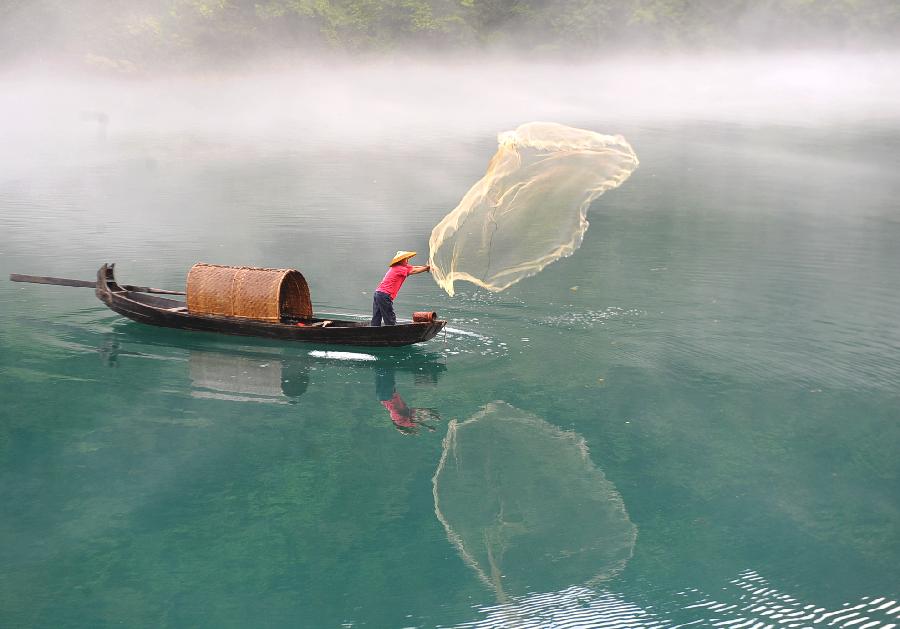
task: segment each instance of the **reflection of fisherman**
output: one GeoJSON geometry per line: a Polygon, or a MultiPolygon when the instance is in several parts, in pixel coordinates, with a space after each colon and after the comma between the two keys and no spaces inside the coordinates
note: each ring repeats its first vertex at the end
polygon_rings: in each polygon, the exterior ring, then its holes
{"type": "Polygon", "coordinates": [[[408,260],[417,254],[412,251],[398,251],[390,263],[389,269],[374,293],[372,326],[381,326],[383,321],[385,325],[396,325],[396,318],[393,307],[393,302],[407,276],[430,271],[430,265],[416,266],[410,265],[408,260]]]}
{"type": "Polygon", "coordinates": [[[392,421],[397,429],[405,434],[417,434],[419,425],[425,426],[430,431],[436,430],[433,426],[426,423],[426,420],[439,420],[440,417],[436,410],[424,408],[412,408],[408,406],[396,390],[395,379],[395,373],[393,368],[377,368],[375,372],[375,381],[376,397],[388,411],[392,421]]]}
{"type": "Polygon", "coordinates": [[[286,363],[282,369],[281,387],[284,395],[290,404],[296,404],[298,400],[308,389],[310,380],[308,364],[304,363],[293,365],[286,363]]]}

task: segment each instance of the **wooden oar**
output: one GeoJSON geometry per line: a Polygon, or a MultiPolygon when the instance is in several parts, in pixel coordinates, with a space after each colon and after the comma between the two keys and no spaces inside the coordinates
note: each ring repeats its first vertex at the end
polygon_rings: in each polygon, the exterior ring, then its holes
{"type": "MultiPolygon", "coordinates": [[[[92,281],[50,277],[42,276],[36,276],[17,274],[10,274],[10,281],[78,287],[85,287],[96,288],[96,282],[92,281]]],[[[173,295],[185,295],[185,292],[165,290],[156,288],[135,286],[131,285],[121,285],[126,291],[173,295]]]]}

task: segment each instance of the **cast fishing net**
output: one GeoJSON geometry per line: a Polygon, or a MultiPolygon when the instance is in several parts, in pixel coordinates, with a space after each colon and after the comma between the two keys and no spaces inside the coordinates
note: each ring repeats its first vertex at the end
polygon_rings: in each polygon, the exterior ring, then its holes
{"type": "Polygon", "coordinates": [[[545,589],[565,588],[575,584],[595,584],[619,573],[631,557],[636,538],[636,528],[630,520],[619,493],[590,459],[584,440],[574,433],[563,431],[540,418],[501,402],[493,402],[467,421],[450,423],[441,458],[433,478],[435,513],[462,558],[501,600],[524,593],[536,584],[545,589]]]}
{"type": "Polygon", "coordinates": [[[559,258],[570,255],[579,247],[588,225],[586,214],[591,202],[606,191],[618,186],[627,179],[640,162],[623,136],[610,136],[553,123],[532,122],[498,135],[499,148],[490,162],[485,176],[470,189],[456,208],[433,229],[430,239],[430,262],[433,278],[452,297],[456,280],[465,280],[498,293],[524,278],[534,275],[559,258]]]}

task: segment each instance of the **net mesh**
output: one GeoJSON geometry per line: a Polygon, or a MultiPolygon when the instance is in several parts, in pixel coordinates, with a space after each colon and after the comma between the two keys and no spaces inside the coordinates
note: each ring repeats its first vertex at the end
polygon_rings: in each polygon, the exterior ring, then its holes
{"type": "Polygon", "coordinates": [[[498,135],[499,148],[490,162],[485,176],[470,189],[456,208],[433,229],[430,239],[430,264],[434,279],[449,295],[454,295],[454,281],[465,280],[497,293],[538,272],[559,258],[570,255],[579,247],[588,225],[586,214],[591,202],[606,191],[618,186],[627,179],[639,163],[634,151],[622,136],[610,136],[553,123],[532,122],[498,135]]]}
{"type": "Polygon", "coordinates": [[[564,588],[576,583],[593,584],[610,578],[622,570],[632,554],[637,532],[617,491],[592,462],[583,439],[574,433],[563,431],[540,418],[502,402],[493,402],[467,421],[450,423],[439,464],[432,480],[436,515],[462,558],[500,599],[524,593],[530,583],[538,582],[564,588]]]}

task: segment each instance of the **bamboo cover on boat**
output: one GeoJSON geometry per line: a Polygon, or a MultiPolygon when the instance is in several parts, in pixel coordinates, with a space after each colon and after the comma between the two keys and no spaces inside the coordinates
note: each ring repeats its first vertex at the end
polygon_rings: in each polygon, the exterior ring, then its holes
{"type": "Polygon", "coordinates": [[[236,267],[198,263],[193,266],[188,274],[186,291],[188,310],[193,314],[201,314],[240,317],[269,322],[279,322],[284,315],[306,318],[312,317],[312,309],[308,285],[301,273],[291,269],[273,269],[249,267],[236,267]]]}

